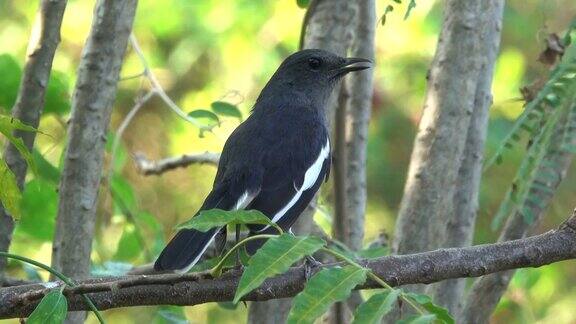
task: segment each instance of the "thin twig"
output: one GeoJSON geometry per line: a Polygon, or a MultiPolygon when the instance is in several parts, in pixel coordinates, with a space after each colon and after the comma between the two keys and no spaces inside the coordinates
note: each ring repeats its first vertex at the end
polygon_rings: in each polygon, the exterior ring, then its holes
{"type": "Polygon", "coordinates": [[[116,135],[113,142],[109,170],[108,179],[111,179],[114,172],[114,166],[117,152],[120,142],[125,131],[130,123],[139,111],[150,98],[156,94],[156,91],[153,89],[143,96],[137,99],[133,107],[126,116],[118,128],[116,135]]]}
{"type": "Polygon", "coordinates": [[[201,129],[205,129],[205,127],[203,126],[194,119],[188,116],[166,93],[160,84],[154,73],[151,70],[139,44],[134,34],[130,34],[130,42],[134,51],[140,59],[141,63],[144,67],[144,74],[150,82],[153,89],[157,94],[166,104],[170,109],[180,117],[196,126],[201,129]]]}
{"type": "Polygon", "coordinates": [[[145,76],[144,71],[141,72],[133,75],[130,75],[125,77],[121,77],[119,81],[121,81],[120,82],[129,80],[133,79],[142,78],[140,77],[145,76]]]}
{"type": "Polygon", "coordinates": [[[187,154],[177,157],[172,157],[154,161],[150,160],[141,153],[134,153],[133,159],[139,172],[145,175],[159,175],[165,172],[178,168],[182,168],[192,164],[201,164],[218,165],[220,157],[219,153],[204,152],[206,153],[194,154],[187,154]]]}

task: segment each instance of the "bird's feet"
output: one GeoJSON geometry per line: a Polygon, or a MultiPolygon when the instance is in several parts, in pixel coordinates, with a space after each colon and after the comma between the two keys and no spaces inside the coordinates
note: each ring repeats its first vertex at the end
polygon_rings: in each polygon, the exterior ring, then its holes
{"type": "Polygon", "coordinates": [[[322,263],[318,261],[311,256],[307,256],[305,257],[304,266],[305,278],[307,282],[310,279],[314,273],[315,268],[316,268],[322,265],[322,263]]]}
{"type": "Polygon", "coordinates": [[[236,264],[231,268],[234,270],[238,270],[243,271],[245,267],[241,262],[236,264]]]}

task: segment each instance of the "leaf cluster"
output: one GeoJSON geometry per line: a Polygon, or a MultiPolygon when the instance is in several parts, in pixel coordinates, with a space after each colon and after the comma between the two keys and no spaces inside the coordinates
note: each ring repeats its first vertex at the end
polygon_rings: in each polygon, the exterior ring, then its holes
{"type": "Polygon", "coordinates": [[[561,60],[551,72],[547,81],[531,102],[527,103],[523,112],[517,119],[509,132],[493,156],[485,165],[485,170],[495,164],[501,163],[506,149],[512,148],[521,141],[523,137],[528,137],[528,144],[525,155],[518,169],[511,186],[508,190],[493,220],[492,227],[497,229],[506,218],[517,212],[521,214],[524,220],[529,224],[533,222],[539,212],[545,209],[542,197],[552,195],[562,176],[559,172],[562,155],[576,153],[576,43],[570,41],[574,28],[571,28],[564,39],[565,52],[561,60]]]}
{"type": "MultiPolygon", "coordinates": [[[[383,286],[383,291],[374,295],[359,306],[355,313],[354,323],[378,323],[392,308],[394,304],[404,301],[416,310],[419,315],[401,320],[405,323],[455,323],[447,310],[434,304],[429,296],[406,293],[399,289],[394,289],[378,277],[369,269],[364,267],[338,249],[328,247],[325,241],[313,236],[297,236],[281,232],[277,235],[256,235],[244,239],[224,255],[220,261],[211,271],[215,275],[220,274],[222,265],[233,252],[252,239],[267,239],[266,243],[250,258],[240,279],[233,302],[237,303],[250,292],[263,284],[265,280],[288,271],[297,262],[321,250],[336,257],[343,263],[330,267],[324,267],[308,280],[303,291],[295,297],[288,318],[288,323],[312,323],[326,312],[332,304],[347,299],[356,287],[365,283],[368,278],[383,286]]],[[[270,222],[266,216],[257,211],[224,211],[215,209],[203,212],[189,221],[179,226],[179,228],[191,228],[202,231],[232,224],[264,224],[270,222]]]]}

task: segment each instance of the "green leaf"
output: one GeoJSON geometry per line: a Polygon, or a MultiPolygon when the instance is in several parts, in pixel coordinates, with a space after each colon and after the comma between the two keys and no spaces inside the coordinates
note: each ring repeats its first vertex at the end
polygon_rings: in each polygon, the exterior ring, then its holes
{"type": "Polygon", "coordinates": [[[219,209],[213,209],[209,210],[204,210],[189,220],[177,226],[176,229],[181,229],[192,228],[200,231],[205,232],[215,227],[222,227],[227,225],[246,224],[275,225],[271,220],[262,213],[256,210],[245,210],[227,211],[219,209]]]}
{"type": "Polygon", "coordinates": [[[303,291],[294,298],[292,307],[287,322],[293,324],[313,323],[319,317],[334,303],[346,299],[354,288],[365,281],[368,270],[351,266],[337,267],[322,270],[311,278],[303,291]]]}
{"type": "Polygon", "coordinates": [[[133,261],[139,257],[143,249],[138,238],[135,227],[131,224],[127,224],[124,228],[124,230],[120,239],[117,250],[114,256],[114,260],[125,261],[133,261]]]}
{"type": "MultiPolygon", "coordinates": [[[[410,293],[406,293],[407,296],[415,301],[422,306],[429,312],[437,317],[437,319],[447,324],[451,324],[455,323],[454,318],[450,314],[447,309],[444,308],[433,303],[431,298],[429,296],[420,294],[410,293]]],[[[428,323],[426,322],[416,322],[419,323],[428,323]]]]}
{"type": "Polygon", "coordinates": [[[57,215],[58,202],[57,185],[42,179],[38,178],[30,181],[26,184],[22,197],[21,205],[22,217],[16,228],[17,232],[25,235],[30,238],[45,242],[52,241],[54,233],[56,215],[57,215]]]}
{"type": "Polygon", "coordinates": [[[10,133],[14,130],[20,130],[34,132],[38,131],[33,127],[23,123],[19,120],[10,116],[0,114],[0,131],[4,135],[8,137],[9,136],[4,133],[12,134],[10,133]]]}
{"type": "Polygon", "coordinates": [[[408,318],[397,321],[396,324],[427,324],[432,323],[436,320],[436,316],[433,314],[426,314],[424,315],[413,315],[408,317],[408,318]]]}
{"type": "Polygon", "coordinates": [[[32,153],[32,157],[35,164],[37,168],[37,176],[43,180],[45,180],[57,186],[59,183],[61,173],[59,169],[44,158],[40,152],[35,148],[32,153]]]}
{"type": "Polygon", "coordinates": [[[237,106],[229,103],[220,101],[216,101],[211,104],[212,111],[219,115],[238,118],[240,120],[242,120],[242,114],[240,110],[239,110],[237,106]]]}
{"type": "Polygon", "coordinates": [[[148,212],[141,211],[136,213],[135,219],[138,221],[139,226],[142,230],[146,238],[153,242],[149,246],[152,255],[159,255],[163,249],[166,243],[164,236],[164,231],[162,225],[158,221],[158,219],[148,212]]]}
{"type": "Polygon", "coordinates": [[[63,323],[67,313],[67,300],[60,290],[57,289],[50,292],[44,296],[29,317],[26,323],[31,324],[40,323],[38,324],[51,323],[49,324],[63,323]]]}
{"type": "Polygon", "coordinates": [[[110,183],[111,187],[112,197],[115,203],[120,209],[123,214],[126,208],[130,212],[134,212],[137,208],[137,199],[131,184],[127,181],[120,175],[113,175],[110,183]]]}
{"type": "MultiPolygon", "coordinates": [[[[566,93],[574,93],[573,88],[576,83],[573,80],[561,82],[568,79],[566,77],[570,75],[576,61],[576,46],[572,45],[567,47],[560,63],[552,71],[549,78],[546,83],[537,94],[535,98],[527,103],[522,113],[513,124],[511,129],[501,143],[492,157],[485,162],[484,167],[485,171],[496,162],[501,158],[499,158],[505,149],[514,143],[513,136],[517,135],[520,131],[533,129],[536,132],[541,132],[541,121],[545,120],[547,124],[551,118],[547,117],[548,113],[547,105],[554,107],[558,106],[569,97],[566,93]]],[[[531,132],[533,137],[538,136],[533,132],[531,132]]]]}
{"type": "Polygon", "coordinates": [[[20,207],[22,198],[22,195],[19,188],[17,184],[16,178],[14,174],[10,169],[4,160],[5,159],[0,158],[0,201],[6,210],[13,218],[17,220],[21,217],[21,211],[20,207]]]}
{"type": "Polygon", "coordinates": [[[238,308],[238,304],[235,304],[231,302],[218,302],[217,305],[223,309],[230,310],[236,310],[238,308]]]}
{"type": "Polygon", "coordinates": [[[395,8],[391,5],[387,5],[387,6],[384,13],[381,17],[381,25],[384,26],[386,22],[386,18],[388,13],[393,11],[394,9],[395,8]]]}
{"type": "Polygon", "coordinates": [[[44,112],[45,114],[53,113],[60,116],[67,114],[70,110],[71,106],[70,101],[70,97],[69,82],[66,74],[58,71],[52,71],[48,85],[46,90],[44,112]]]}
{"type": "Polygon", "coordinates": [[[382,293],[376,294],[371,297],[365,302],[358,306],[355,312],[353,324],[371,324],[380,323],[382,318],[391,310],[393,305],[396,301],[401,292],[400,290],[389,290],[382,293]]]}
{"type": "Polygon", "coordinates": [[[411,12],[416,6],[416,1],[414,0],[410,0],[409,4],[404,17],[405,21],[408,18],[411,12]]]}
{"type": "Polygon", "coordinates": [[[244,271],[240,280],[234,299],[235,304],[245,295],[262,284],[268,278],[283,273],[289,269],[289,267],[302,258],[312,254],[326,244],[322,239],[315,237],[296,237],[291,234],[283,234],[277,237],[269,239],[254,255],[249,261],[248,265],[244,271]]]}
{"type": "Polygon", "coordinates": [[[25,160],[28,165],[35,171],[34,162],[33,164],[32,156],[30,152],[24,143],[22,139],[13,135],[13,130],[20,130],[25,131],[36,132],[37,130],[33,127],[26,125],[17,119],[13,118],[10,116],[0,114],[0,133],[6,137],[14,146],[20,153],[25,160]]]}
{"type": "Polygon", "coordinates": [[[208,110],[200,109],[192,111],[187,115],[192,118],[193,118],[198,121],[198,122],[202,127],[206,129],[210,129],[220,124],[220,121],[218,116],[214,113],[208,110]]]}
{"type": "Polygon", "coordinates": [[[296,1],[298,6],[298,7],[303,8],[307,8],[309,6],[310,2],[310,0],[298,0],[296,1]]]}
{"type": "Polygon", "coordinates": [[[13,56],[6,54],[2,54],[0,57],[0,75],[2,76],[0,79],[0,110],[1,112],[3,107],[6,113],[11,110],[16,100],[22,72],[17,60],[13,56]]]}

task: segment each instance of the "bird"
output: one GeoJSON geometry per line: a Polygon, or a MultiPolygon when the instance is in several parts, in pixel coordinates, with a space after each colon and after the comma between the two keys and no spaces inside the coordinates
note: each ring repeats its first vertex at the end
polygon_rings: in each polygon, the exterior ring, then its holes
{"type": "MultiPolygon", "coordinates": [[[[288,231],[313,198],[322,184],[329,176],[331,161],[330,138],[325,110],[335,86],[349,72],[361,71],[371,67],[371,61],[363,58],[345,58],[328,51],[319,49],[305,49],[292,54],[284,60],[261,91],[254,104],[250,115],[229,136],[224,145],[212,189],[197,212],[211,209],[236,210],[240,209],[260,211],[283,230],[288,231]]],[[[211,228],[206,233],[193,229],[180,229],[161,252],[154,265],[155,271],[167,271],[186,272],[198,262],[214,239],[219,247],[226,238],[226,228],[211,228]]],[[[276,233],[275,228],[265,225],[249,225],[249,235],[276,233]]],[[[254,240],[246,247],[249,254],[253,253],[265,242],[254,240]]]]}

